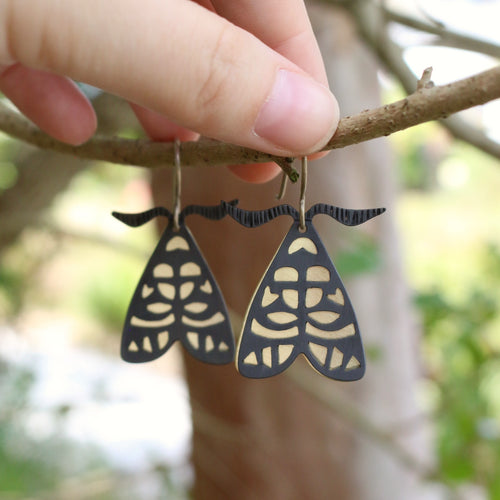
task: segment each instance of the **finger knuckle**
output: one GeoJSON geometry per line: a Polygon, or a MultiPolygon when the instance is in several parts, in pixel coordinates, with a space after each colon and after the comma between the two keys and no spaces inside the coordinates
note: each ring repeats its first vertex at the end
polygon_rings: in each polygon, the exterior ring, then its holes
{"type": "Polygon", "coordinates": [[[1,44],[1,54],[2,62],[6,61],[13,62],[18,60],[19,45],[21,40],[19,36],[20,30],[17,5],[15,1],[7,1],[2,3],[1,14],[1,31],[2,35],[1,44]]]}
{"type": "Polygon", "coordinates": [[[30,66],[51,69],[62,66],[65,62],[62,55],[71,53],[70,43],[71,39],[68,35],[68,27],[63,23],[58,23],[58,11],[52,4],[41,2],[32,2],[33,6],[27,2],[12,1],[3,3],[0,22],[4,28],[0,49],[8,58],[30,66]],[[57,24],[57,29],[53,28],[57,24]]]}
{"type": "Polygon", "coordinates": [[[208,50],[204,73],[197,94],[195,101],[199,114],[199,120],[208,125],[215,118],[221,107],[222,101],[228,98],[228,94],[232,72],[235,62],[237,44],[230,25],[224,25],[219,34],[215,42],[208,50]]]}

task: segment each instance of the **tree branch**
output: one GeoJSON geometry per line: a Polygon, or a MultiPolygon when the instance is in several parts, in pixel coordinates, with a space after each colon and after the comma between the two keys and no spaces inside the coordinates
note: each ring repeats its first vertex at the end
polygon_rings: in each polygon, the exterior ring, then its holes
{"type": "Polygon", "coordinates": [[[445,118],[449,115],[468,108],[491,101],[500,97],[500,66],[456,82],[441,86],[432,87],[424,86],[404,99],[388,105],[372,110],[365,111],[358,115],[343,119],[341,125],[324,150],[339,148],[390,134],[428,121],[445,118]]]}
{"type": "MultiPolygon", "coordinates": [[[[403,49],[389,38],[386,31],[386,25],[385,12],[371,2],[356,2],[349,5],[350,11],[357,23],[360,34],[368,45],[373,49],[381,61],[387,68],[400,82],[408,94],[419,88],[419,82],[404,60],[403,55],[403,49]]],[[[500,159],[500,143],[488,138],[485,133],[457,115],[439,120],[441,124],[456,138],[462,140],[495,157],[500,159]]],[[[467,91],[474,93],[476,90],[473,83],[467,91]]]]}
{"type": "MultiPolygon", "coordinates": [[[[429,88],[425,86],[402,100],[371,110],[367,110],[355,116],[343,118],[336,132],[323,150],[337,149],[387,135],[428,121],[444,118],[450,114],[500,98],[500,66],[459,81],[445,85],[429,88]]],[[[135,140],[113,137],[96,136],[81,146],[72,146],[57,141],[40,130],[19,114],[0,103],[0,130],[13,137],[26,142],[37,147],[84,158],[152,168],[162,166],[174,166],[174,149],[171,143],[154,142],[146,139],[135,140]]],[[[284,170],[293,182],[297,181],[298,175],[291,165],[291,159],[275,156],[234,145],[226,144],[210,139],[202,139],[197,142],[187,142],[182,144],[182,162],[184,166],[216,166],[240,163],[245,164],[274,161],[284,170]]]]}
{"type": "MultiPolygon", "coordinates": [[[[148,139],[129,139],[96,135],[87,142],[79,146],[74,146],[63,143],[51,137],[39,129],[23,116],[9,108],[0,102],[0,130],[14,138],[21,140],[36,147],[81,158],[108,162],[112,163],[152,168],[169,166],[173,167],[175,163],[175,157],[173,143],[155,142],[148,139]]],[[[198,141],[184,142],[181,147],[181,158],[183,166],[216,166],[240,163],[245,164],[274,161],[284,170],[294,183],[298,178],[298,174],[292,167],[292,158],[280,157],[237,146],[205,138],[198,141]]]]}
{"type": "Polygon", "coordinates": [[[460,33],[440,24],[433,23],[422,21],[406,15],[398,13],[385,7],[382,7],[384,16],[387,21],[394,22],[411,28],[423,32],[439,36],[439,43],[488,55],[498,59],[500,56],[500,46],[477,38],[460,33]]]}

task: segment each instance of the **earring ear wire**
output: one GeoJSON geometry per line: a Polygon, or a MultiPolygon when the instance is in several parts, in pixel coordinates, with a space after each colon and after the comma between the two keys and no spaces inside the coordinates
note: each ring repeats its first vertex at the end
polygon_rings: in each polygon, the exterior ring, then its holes
{"type": "Polygon", "coordinates": [[[181,144],[180,140],[176,138],[174,142],[174,155],[175,169],[173,181],[173,226],[175,231],[178,231],[180,227],[179,220],[180,213],[181,209],[181,169],[180,150],[181,144]]]}
{"type": "Polygon", "coordinates": [[[301,231],[306,231],[305,216],[305,194],[307,186],[307,171],[308,165],[307,156],[303,156],[301,161],[302,165],[301,172],[301,184],[299,206],[299,227],[301,231]]]}
{"type": "Polygon", "coordinates": [[[278,194],[276,195],[276,199],[280,201],[284,198],[286,192],[288,176],[285,172],[282,172],[281,178],[280,187],[278,194]]]}

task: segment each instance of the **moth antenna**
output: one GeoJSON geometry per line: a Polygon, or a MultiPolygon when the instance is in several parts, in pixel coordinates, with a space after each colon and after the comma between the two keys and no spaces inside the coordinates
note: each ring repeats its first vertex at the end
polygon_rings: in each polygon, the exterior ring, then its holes
{"type": "Polygon", "coordinates": [[[360,209],[347,209],[325,204],[316,204],[307,211],[305,218],[311,220],[315,215],[322,214],[328,215],[346,226],[354,226],[359,225],[385,212],[386,208],[360,209]]]}
{"type": "Polygon", "coordinates": [[[255,211],[243,210],[224,202],[222,203],[225,207],[227,214],[242,225],[249,228],[258,227],[282,215],[288,215],[293,216],[294,220],[298,220],[298,211],[293,207],[287,204],[279,205],[265,210],[255,211]]]}
{"type": "Polygon", "coordinates": [[[112,216],[129,226],[134,227],[138,227],[148,222],[154,218],[158,216],[163,216],[167,217],[170,221],[172,219],[172,215],[170,211],[163,207],[156,207],[147,211],[139,213],[126,213],[112,212],[112,216]]]}
{"type": "Polygon", "coordinates": [[[226,206],[235,206],[238,204],[238,200],[236,199],[226,203],[222,201],[219,205],[209,206],[193,205],[189,205],[184,208],[180,214],[180,222],[183,223],[185,217],[189,215],[196,214],[212,220],[219,220],[223,218],[227,215],[226,206]]]}

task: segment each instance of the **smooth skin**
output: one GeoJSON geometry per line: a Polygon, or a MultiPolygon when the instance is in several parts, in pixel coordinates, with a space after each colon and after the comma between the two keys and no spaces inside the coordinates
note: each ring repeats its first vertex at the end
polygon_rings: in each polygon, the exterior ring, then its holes
{"type": "MultiPolygon", "coordinates": [[[[302,0],[140,0],[0,0],[0,89],[27,117],[56,139],[75,145],[86,141],[95,133],[96,117],[92,106],[71,80],[86,82],[127,99],[131,104],[146,132],[155,140],[195,140],[199,134],[278,155],[301,156],[319,150],[335,132],[339,115],[337,101],[329,90],[323,62],[302,0]]],[[[280,170],[273,164],[231,167],[236,174],[248,181],[263,182],[273,178],[280,170]]]]}

